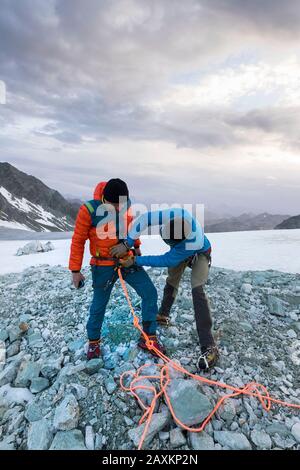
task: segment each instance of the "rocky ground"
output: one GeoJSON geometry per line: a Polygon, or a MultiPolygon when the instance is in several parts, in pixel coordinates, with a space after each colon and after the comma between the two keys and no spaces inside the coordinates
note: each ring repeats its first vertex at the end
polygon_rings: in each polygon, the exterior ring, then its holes
{"type": "MultiPolygon", "coordinates": [[[[137,350],[135,344],[138,335],[132,326],[129,310],[119,284],[115,289],[107,313],[103,333],[103,359],[85,362],[85,324],[92,292],[89,269],[85,273],[88,279],[85,287],[78,291],[72,288],[68,271],[61,267],[42,266],[28,269],[20,274],[0,276],[0,449],[135,449],[144,427],[138,424],[142,411],[136,401],[119,388],[119,377],[123,371],[136,369],[146,362],[156,362],[148,354],[137,350]]],[[[213,268],[207,290],[210,297],[215,323],[215,334],[221,350],[219,366],[205,376],[239,387],[248,382],[256,381],[265,385],[274,397],[300,404],[300,275],[285,274],[273,271],[257,272],[238,272],[213,268]]],[[[275,406],[267,414],[256,399],[245,397],[230,400],[220,409],[217,415],[201,434],[190,433],[182,430],[173,421],[163,400],[157,407],[145,444],[148,449],[300,449],[300,410],[275,406]]],[[[188,371],[195,372],[199,349],[193,316],[188,272],[187,270],[172,316],[172,327],[160,330],[160,336],[168,348],[169,355],[180,362],[188,371]]],[[[225,393],[222,389],[204,386],[179,375],[172,382],[169,392],[176,413],[186,424],[197,425],[207,416],[216,400],[225,393]]],[[[151,275],[161,295],[165,278],[165,270],[152,270],[151,275]]],[[[139,298],[130,290],[136,312],[140,311],[139,298]]],[[[151,401],[151,393],[145,391],[142,399],[151,401]]]]}

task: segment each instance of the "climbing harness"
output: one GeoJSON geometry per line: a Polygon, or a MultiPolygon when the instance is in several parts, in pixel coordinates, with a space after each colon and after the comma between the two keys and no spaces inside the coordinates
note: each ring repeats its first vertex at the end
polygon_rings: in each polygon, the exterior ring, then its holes
{"type": "Polygon", "coordinates": [[[264,385],[255,382],[251,382],[239,388],[220,382],[203,377],[199,375],[190,373],[180,365],[170,359],[156,348],[153,342],[141,327],[137,316],[132,305],[124,279],[122,274],[120,266],[118,270],[119,279],[133,317],[133,325],[141,334],[144,338],[149,351],[154,351],[159,358],[163,360],[163,364],[156,364],[160,372],[160,375],[149,375],[143,373],[144,369],[148,368],[154,364],[146,364],[140,367],[136,372],[132,371],[128,371],[123,373],[120,378],[120,385],[123,390],[129,392],[137,400],[144,412],[138,424],[146,423],[138,446],[139,451],[141,449],[145,440],[158,399],[163,396],[172,416],[174,420],[182,429],[196,433],[203,431],[206,426],[226,399],[243,395],[257,398],[260,402],[264,410],[269,411],[273,403],[275,404],[297,409],[300,409],[300,404],[293,404],[271,397],[267,389],[264,385]],[[226,395],[222,396],[218,401],[211,412],[199,427],[193,428],[186,425],[178,419],[174,411],[168,392],[168,387],[172,381],[171,374],[172,369],[177,371],[197,381],[210,386],[215,386],[230,391],[226,395]],[[153,394],[153,398],[151,403],[148,407],[137,394],[137,390],[150,390],[153,394]],[[157,391],[155,385],[144,385],[140,384],[146,379],[157,379],[160,384],[160,391],[157,391]],[[124,386],[124,377],[133,377],[129,386],[124,386]]]}

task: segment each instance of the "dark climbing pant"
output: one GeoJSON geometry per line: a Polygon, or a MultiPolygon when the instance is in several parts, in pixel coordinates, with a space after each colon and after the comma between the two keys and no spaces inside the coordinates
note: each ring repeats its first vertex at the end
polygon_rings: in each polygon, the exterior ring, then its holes
{"type": "MultiPolygon", "coordinates": [[[[191,279],[193,304],[194,308],[196,325],[197,330],[201,347],[207,347],[215,344],[215,343],[212,333],[212,321],[211,312],[208,300],[204,290],[204,286],[208,278],[210,262],[206,255],[202,254],[197,254],[191,266],[192,270],[191,279]]],[[[171,309],[176,297],[181,279],[186,267],[190,265],[190,260],[186,260],[175,267],[168,269],[168,275],[164,289],[164,293],[159,313],[161,315],[169,316],[171,309]]]]}
{"type": "MultiPolygon", "coordinates": [[[[87,324],[87,332],[89,340],[97,340],[100,338],[101,330],[107,305],[114,285],[118,278],[118,275],[114,269],[114,266],[92,266],[92,274],[94,294],[90,310],[89,318],[87,324]]],[[[156,334],[156,318],[158,310],[157,305],[157,291],[149,276],[143,268],[139,267],[132,267],[134,268],[122,269],[122,273],[125,280],[135,290],[142,300],[142,319],[144,331],[149,334],[156,334]]],[[[126,301],[124,296],[124,302],[126,301]]]]}

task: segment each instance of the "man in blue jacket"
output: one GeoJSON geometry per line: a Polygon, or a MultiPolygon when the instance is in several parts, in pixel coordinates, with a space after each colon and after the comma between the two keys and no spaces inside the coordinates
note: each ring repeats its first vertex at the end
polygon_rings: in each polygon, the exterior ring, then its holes
{"type": "Polygon", "coordinates": [[[198,367],[202,370],[207,370],[215,365],[219,357],[219,353],[212,334],[212,321],[209,303],[204,290],[204,286],[207,281],[211,260],[211,246],[198,221],[186,210],[179,208],[172,208],[143,214],[136,219],[129,231],[127,239],[111,249],[111,255],[118,257],[123,257],[146,228],[159,225],[162,238],[170,247],[169,251],[162,255],[152,256],[141,256],[131,257],[121,262],[125,268],[133,265],[159,267],[168,267],[168,273],[162,302],[157,319],[159,324],[168,325],[171,308],[176,297],[181,278],[186,268],[190,267],[192,271],[191,277],[192,293],[196,324],[198,334],[201,347],[201,354],[198,360],[198,367]]]}

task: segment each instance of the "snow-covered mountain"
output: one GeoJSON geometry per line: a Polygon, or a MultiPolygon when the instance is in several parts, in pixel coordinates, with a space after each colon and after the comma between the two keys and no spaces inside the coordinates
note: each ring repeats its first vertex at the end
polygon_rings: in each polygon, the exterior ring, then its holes
{"type": "Polygon", "coordinates": [[[34,231],[68,231],[73,229],[75,217],[78,209],[78,205],[69,202],[57,191],[46,186],[43,182],[36,178],[20,171],[16,168],[8,163],[4,163],[0,162],[0,227],[4,227],[14,229],[20,229],[34,231]]]}
{"type": "Polygon", "coordinates": [[[300,228],[300,215],[299,215],[288,218],[281,223],[274,228],[276,229],[296,229],[300,228]]]}
{"type": "MultiPolygon", "coordinates": [[[[258,214],[245,213],[238,216],[234,217],[225,218],[214,223],[208,221],[205,226],[205,230],[207,233],[228,232],[242,231],[261,230],[273,230],[279,224],[290,217],[289,215],[264,213],[258,214]]],[[[286,227],[277,227],[280,228],[288,228],[286,227]]]]}

